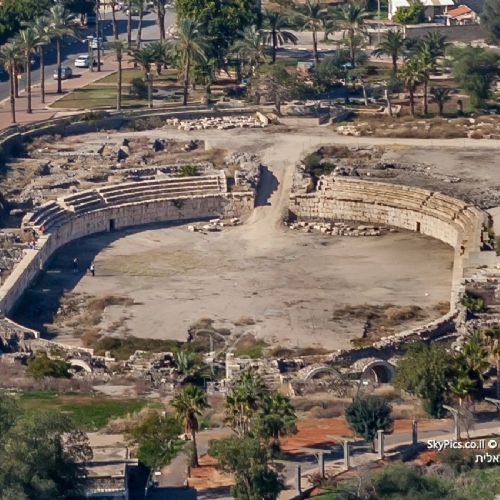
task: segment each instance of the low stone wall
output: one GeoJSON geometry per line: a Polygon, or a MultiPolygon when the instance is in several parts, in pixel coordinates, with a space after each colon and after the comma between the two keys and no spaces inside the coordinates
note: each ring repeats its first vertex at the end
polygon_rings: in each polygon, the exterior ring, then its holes
{"type": "Polygon", "coordinates": [[[488,35],[483,26],[479,24],[467,25],[446,26],[435,24],[428,24],[424,25],[420,25],[404,26],[404,33],[407,38],[422,37],[429,33],[439,33],[446,36],[448,42],[457,41],[462,41],[479,40],[487,38],[488,35]]]}
{"type": "Polygon", "coordinates": [[[452,310],[456,307],[458,295],[463,277],[463,269],[469,265],[488,265],[495,260],[495,253],[482,251],[485,243],[490,239],[487,233],[489,218],[487,213],[456,199],[444,195],[440,193],[412,187],[333,176],[323,176],[319,181],[314,192],[307,192],[311,187],[300,189],[301,184],[305,184],[299,172],[300,179],[294,179],[294,186],[300,188],[290,196],[290,213],[298,219],[306,221],[332,221],[367,222],[374,224],[407,229],[427,235],[440,240],[452,246],[455,250],[454,268],[452,287],[452,310]]]}

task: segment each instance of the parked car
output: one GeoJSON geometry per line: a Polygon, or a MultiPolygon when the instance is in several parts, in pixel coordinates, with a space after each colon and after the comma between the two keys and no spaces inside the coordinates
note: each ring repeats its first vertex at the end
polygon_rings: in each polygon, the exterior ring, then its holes
{"type": "MultiPolygon", "coordinates": [[[[69,67],[62,67],[61,70],[61,79],[64,80],[68,79],[72,77],[72,69],[69,67]]],[[[54,71],[54,80],[57,80],[58,78],[58,72],[57,67],[54,71]]]]}
{"type": "MultiPolygon", "coordinates": [[[[89,68],[90,60],[89,55],[85,54],[78,56],[75,61],[75,67],[85,68],[89,68]]],[[[93,66],[97,66],[97,61],[93,58],[93,66]]]]}
{"type": "MultiPolygon", "coordinates": [[[[140,10],[135,8],[131,8],[130,11],[132,16],[139,16],[140,14],[140,10]]],[[[124,12],[128,14],[129,10],[128,8],[125,8],[124,12]]]]}

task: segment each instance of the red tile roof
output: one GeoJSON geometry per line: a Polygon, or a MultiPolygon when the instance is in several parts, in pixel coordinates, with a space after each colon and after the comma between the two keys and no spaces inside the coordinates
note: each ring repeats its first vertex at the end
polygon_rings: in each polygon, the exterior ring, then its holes
{"type": "Polygon", "coordinates": [[[471,9],[465,5],[461,5],[456,8],[447,11],[447,14],[452,17],[457,17],[468,14],[472,13],[471,9]]]}

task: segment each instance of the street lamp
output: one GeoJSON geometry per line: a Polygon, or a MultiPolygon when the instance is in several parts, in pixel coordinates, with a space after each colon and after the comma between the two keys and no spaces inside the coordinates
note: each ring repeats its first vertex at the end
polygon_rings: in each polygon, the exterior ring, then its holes
{"type": "Polygon", "coordinates": [[[92,44],[93,37],[94,36],[91,35],[87,36],[88,50],[89,64],[89,68],[90,72],[93,72],[93,62],[94,62],[92,44]]]}

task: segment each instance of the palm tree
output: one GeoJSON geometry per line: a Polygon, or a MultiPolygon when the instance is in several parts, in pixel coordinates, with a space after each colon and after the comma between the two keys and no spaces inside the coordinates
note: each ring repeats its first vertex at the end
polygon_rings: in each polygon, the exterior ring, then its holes
{"type": "Polygon", "coordinates": [[[159,29],[160,41],[164,41],[166,37],[165,28],[165,14],[166,16],[165,0],[153,0],[153,8],[157,15],[157,22],[159,29]]]}
{"type": "Polygon", "coordinates": [[[148,4],[147,0],[132,0],[132,7],[138,10],[139,12],[139,21],[137,31],[137,37],[136,42],[137,48],[140,48],[141,43],[142,29],[143,22],[144,12],[146,9],[148,4]]]}
{"type": "Polygon", "coordinates": [[[327,13],[327,9],[325,9],[319,1],[306,0],[306,3],[299,15],[299,20],[302,24],[302,30],[312,31],[313,47],[313,55],[316,65],[319,63],[319,59],[317,47],[317,32],[323,27],[323,20],[327,13]]]}
{"type": "Polygon", "coordinates": [[[421,82],[423,77],[420,64],[417,58],[413,58],[406,62],[402,68],[398,71],[398,75],[405,89],[409,93],[410,109],[410,114],[415,117],[415,100],[414,95],[416,90],[418,86],[421,82]]]}
{"type": "Polygon", "coordinates": [[[33,28],[28,27],[19,32],[16,37],[19,47],[23,54],[25,63],[26,79],[27,101],[27,113],[32,114],[32,97],[31,74],[31,57],[37,45],[38,41],[37,34],[33,28]]]}
{"type": "Polygon", "coordinates": [[[122,64],[123,56],[127,49],[128,45],[126,41],[118,39],[108,43],[108,47],[115,53],[118,64],[117,79],[117,110],[120,111],[121,109],[122,95],[122,64]]]}
{"type": "Polygon", "coordinates": [[[347,35],[350,57],[350,61],[353,69],[355,65],[355,39],[356,35],[363,35],[367,32],[364,26],[364,19],[369,15],[359,3],[347,3],[339,9],[338,27],[344,31],[344,36],[347,35]]]}
{"type": "Polygon", "coordinates": [[[248,434],[250,427],[250,421],[265,397],[269,393],[261,378],[249,371],[245,371],[231,385],[230,392],[226,399],[226,409],[225,407],[226,420],[234,431],[240,436],[248,434]]]}
{"type": "Polygon", "coordinates": [[[15,87],[14,82],[16,78],[16,69],[19,63],[21,56],[18,47],[14,44],[10,43],[3,45],[0,49],[0,62],[7,71],[9,75],[10,91],[11,122],[16,123],[15,94],[15,87]]]}
{"type": "Polygon", "coordinates": [[[175,415],[182,423],[184,427],[184,431],[191,434],[193,446],[193,453],[191,467],[199,467],[196,440],[196,433],[199,429],[198,417],[202,415],[204,410],[209,407],[206,396],[203,390],[193,385],[186,385],[173,399],[171,404],[175,411],[175,415]]]}
{"type": "Polygon", "coordinates": [[[399,56],[402,52],[404,48],[405,44],[405,39],[403,33],[399,31],[388,30],[386,34],[385,33],[381,42],[376,49],[372,53],[375,57],[379,57],[382,55],[386,55],[392,58],[393,73],[395,74],[398,68],[397,65],[397,61],[399,56]]]}
{"type": "Polygon", "coordinates": [[[233,51],[239,53],[249,64],[251,68],[251,73],[254,74],[261,62],[265,61],[264,48],[265,34],[254,26],[247,26],[243,31],[239,31],[239,37],[234,44],[233,51]]]}
{"type": "Polygon", "coordinates": [[[114,40],[118,40],[119,36],[118,31],[116,16],[115,8],[118,4],[118,0],[108,0],[108,4],[111,8],[112,27],[113,31],[113,36],[114,40]]]}
{"type": "Polygon", "coordinates": [[[444,56],[445,47],[444,38],[441,34],[439,37],[424,37],[416,46],[414,52],[420,63],[423,76],[423,109],[424,115],[428,115],[428,83],[430,79],[430,74],[437,66],[437,62],[438,58],[444,56]]]}
{"type": "Polygon", "coordinates": [[[152,96],[153,91],[152,86],[152,81],[151,68],[155,61],[156,56],[155,51],[153,44],[151,44],[138,49],[136,49],[132,52],[134,64],[138,64],[142,69],[144,73],[146,81],[148,82],[148,105],[151,109],[153,107],[152,96]]]}
{"type": "Polygon", "coordinates": [[[468,399],[475,388],[475,385],[464,366],[460,366],[455,377],[449,385],[450,391],[458,398],[459,402],[459,407],[462,408],[464,400],[468,399]]]}
{"type": "Polygon", "coordinates": [[[169,53],[170,51],[169,44],[164,40],[163,41],[159,41],[150,45],[153,47],[154,55],[154,62],[156,66],[157,75],[161,75],[161,71],[163,66],[167,67],[169,53]]]}
{"type": "Polygon", "coordinates": [[[487,329],[483,332],[486,340],[486,345],[490,353],[495,359],[497,375],[497,380],[496,389],[497,399],[500,399],[500,326],[494,325],[487,329]]]}
{"type": "Polygon", "coordinates": [[[36,47],[40,57],[40,87],[41,103],[45,103],[45,63],[44,59],[45,53],[44,47],[50,44],[52,35],[50,22],[47,17],[42,16],[37,18],[29,24],[35,33],[37,38],[37,42],[36,47]]]}
{"type": "Polygon", "coordinates": [[[287,16],[280,11],[265,10],[264,15],[264,26],[265,42],[272,47],[272,62],[274,63],[276,59],[276,55],[277,47],[284,45],[284,43],[290,42],[295,45],[299,39],[291,32],[283,29],[282,28],[286,27],[287,16]]]}
{"type": "Polygon", "coordinates": [[[129,49],[129,51],[131,50],[132,30],[132,0],[128,0],[127,7],[127,41],[129,49]]]}
{"type": "Polygon", "coordinates": [[[184,88],[183,105],[187,105],[190,73],[192,62],[206,61],[206,53],[208,49],[208,40],[202,31],[202,27],[201,23],[193,19],[180,19],[177,23],[177,39],[171,39],[170,42],[172,48],[177,54],[181,63],[184,68],[184,88]]]}
{"type": "Polygon", "coordinates": [[[19,98],[19,81],[18,76],[24,72],[24,66],[23,49],[20,44],[19,38],[15,37],[9,40],[12,45],[14,50],[18,52],[19,56],[14,67],[14,77],[15,75],[14,83],[15,99],[19,98]]]}
{"type": "Polygon", "coordinates": [[[488,350],[485,346],[484,342],[484,338],[481,332],[475,331],[463,345],[463,350],[456,358],[458,366],[463,368],[467,373],[469,377],[474,383],[474,391],[477,395],[482,389],[484,380],[484,373],[490,365],[488,359],[488,350]]]}
{"type": "Polygon", "coordinates": [[[429,90],[432,97],[432,101],[438,105],[439,111],[439,115],[443,117],[444,104],[450,100],[451,100],[451,89],[442,87],[433,87],[429,90]]]}
{"type": "Polygon", "coordinates": [[[276,453],[280,451],[280,438],[286,436],[297,433],[297,426],[296,428],[297,417],[294,409],[290,401],[291,400],[277,391],[270,396],[264,398],[258,411],[256,426],[258,436],[267,440],[272,440],[271,446],[272,450],[276,453]]]}
{"type": "Polygon", "coordinates": [[[56,4],[46,13],[49,20],[51,33],[56,40],[57,58],[57,70],[58,74],[57,83],[57,93],[62,93],[61,76],[61,67],[62,63],[61,52],[61,42],[65,36],[72,36],[76,38],[79,38],[76,26],[75,15],[66,10],[63,5],[56,4]]]}

